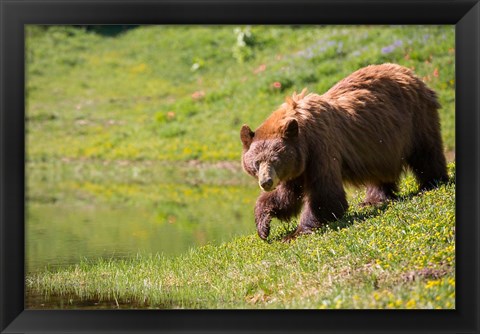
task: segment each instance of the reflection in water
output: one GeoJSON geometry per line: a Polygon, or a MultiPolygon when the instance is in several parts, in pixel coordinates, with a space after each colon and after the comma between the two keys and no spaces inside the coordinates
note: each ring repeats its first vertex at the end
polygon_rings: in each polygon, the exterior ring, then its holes
{"type": "Polygon", "coordinates": [[[232,187],[214,191],[197,186],[193,189],[189,189],[186,196],[172,200],[168,195],[166,200],[155,205],[106,205],[51,203],[41,203],[35,202],[27,204],[26,235],[26,272],[41,270],[78,263],[83,259],[92,260],[99,258],[115,258],[133,256],[139,253],[162,253],[168,255],[179,254],[191,248],[211,243],[216,244],[230,239],[235,236],[254,232],[252,208],[257,190],[253,188],[232,187]]]}
{"type": "MultiPolygon", "coordinates": [[[[146,305],[130,301],[123,303],[119,302],[116,300],[106,300],[102,301],[96,300],[80,300],[76,297],[66,295],[60,296],[57,295],[47,296],[40,295],[27,291],[25,301],[25,305],[30,309],[36,309],[40,310],[43,309],[47,310],[52,309],[70,309],[97,310],[101,309],[105,310],[112,309],[133,309],[146,308],[146,305]]],[[[156,308],[162,309],[161,304],[156,308]]]]}

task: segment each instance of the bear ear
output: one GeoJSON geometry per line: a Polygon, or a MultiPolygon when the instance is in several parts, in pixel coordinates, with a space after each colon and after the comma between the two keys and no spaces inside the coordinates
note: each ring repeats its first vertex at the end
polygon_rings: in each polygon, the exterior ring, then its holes
{"type": "Polygon", "coordinates": [[[291,106],[292,109],[295,109],[297,105],[297,104],[291,97],[287,96],[285,99],[285,101],[287,104],[287,105],[291,106]]]}
{"type": "Polygon", "coordinates": [[[287,139],[297,138],[299,130],[298,127],[298,123],[296,119],[291,119],[286,122],[286,123],[283,130],[282,138],[287,139]]]}
{"type": "Polygon", "coordinates": [[[244,148],[247,149],[249,148],[251,143],[254,136],[254,132],[252,131],[248,125],[244,124],[241,129],[240,133],[240,137],[244,148]]]}

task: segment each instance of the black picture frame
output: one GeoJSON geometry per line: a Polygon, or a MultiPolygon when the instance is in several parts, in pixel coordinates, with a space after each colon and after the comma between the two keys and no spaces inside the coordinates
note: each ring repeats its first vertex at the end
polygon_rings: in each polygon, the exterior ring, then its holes
{"type": "Polygon", "coordinates": [[[1,19],[0,162],[0,218],[1,246],[0,333],[53,332],[203,332],[269,332],[370,333],[374,332],[411,333],[478,333],[479,329],[479,198],[480,42],[480,3],[470,0],[440,0],[410,1],[366,0],[319,1],[189,0],[147,1],[121,0],[80,1],[58,0],[43,1],[27,0],[0,0],[1,19]],[[300,310],[233,310],[91,311],[70,310],[64,311],[24,310],[24,170],[25,164],[24,81],[24,28],[25,24],[451,24],[456,26],[456,263],[456,310],[397,311],[349,310],[330,311],[300,310]]]}

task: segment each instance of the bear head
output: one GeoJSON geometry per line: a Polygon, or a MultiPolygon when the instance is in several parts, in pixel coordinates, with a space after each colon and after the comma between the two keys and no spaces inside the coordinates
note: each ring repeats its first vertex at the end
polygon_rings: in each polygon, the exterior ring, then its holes
{"type": "Polygon", "coordinates": [[[294,118],[287,118],[278,120],[271,119],[260,126],[254,133],[248,125],[243,125],[240,132],[240,136],[243,146],[242,162],[243,168],[247,173],[257,179],[261,189],[265,191],[273,191],[280,183],[291,180],[301,175],[305,169],[303,157],[301,153],[301,146],[299,142],[299,126],[298,121],[294,118]]]}

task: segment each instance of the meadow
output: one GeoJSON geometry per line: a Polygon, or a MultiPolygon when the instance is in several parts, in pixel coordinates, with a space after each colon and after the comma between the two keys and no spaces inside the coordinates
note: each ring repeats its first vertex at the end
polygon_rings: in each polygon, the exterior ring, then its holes
{"type": "Polygon", "coordinates": [[[455,308],[455,164],[455,53],[454,26],[148,26],[111,29],[104,27],[28,26],[26,30],[26,85],[27,269],[26,287],[30,296],[41,296],[26,306],[37,308],[54,307],[75,308],[86,302],[90,307],[173,308],[455,308]],[[252,207],[258,192],[255,181],[243,173],[240,166],[241,145],[238,134],[242,123],[257,127],[287,96],[304,88],[322,94],[339,80],[362,66],[386,62],[397,63],[411,68],[440,96],[442,134],[452,182],[435,190],[418,195],[413,177],[408,172],[402,181],[400,200],[378,209],[358,207],[363,190],[349,189],[350,210],[343,219],[288,245],[277,241],[294,227],[275,223],[270,243],[261,242],[255,234],[252,207]],[[59,261],[62,254],[68,254],[66,262],[59,261]]]}

